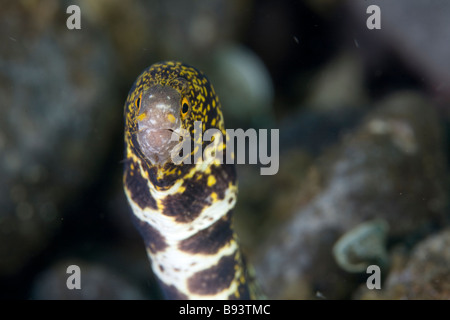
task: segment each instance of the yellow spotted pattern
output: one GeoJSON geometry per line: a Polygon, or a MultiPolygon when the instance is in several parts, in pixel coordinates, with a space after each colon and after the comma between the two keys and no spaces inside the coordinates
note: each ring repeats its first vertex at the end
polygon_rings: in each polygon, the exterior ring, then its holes
{"type": "MultiPolygon", "coordinates": [[[[220,102],[213,87],[205,75],[194,67],[176,61],[165,61],[151,66],[140,75],[132,86],[125,104],[124,116],[125,120],[125,152],[126,160],[123,180],[125,193],[133,211],[137,227],[144,238],[153,270],[163,290],[168,298],[179,299],[247,299],[255,297],[254,288],[238,245],[238,240],[232,228],[232,212],[237,196],[237,186],[234,165],[223,165],[218,161],[196,164],[184,164],[176,165],[170,162],[160,165],[153,165],[140,149],[136,136],[138,128],[139,102],[143,92],[155,85],[170,86],[178,91],[181,97],[180,105],[187,101],[190,107],[189,113],[180,115],[182,126],[194,137],[194,121],[202,121],[202,131],[212,128],[219,129],[225,138],[226,134],[220,102]],[[191,261],[192,268],[176,265],[178,261],[191,261]],[[217,239],[212,237],[218,235],[217,239]]],[[[218,149],[226,152],[226,138],[218,149]]],[[[203,142],[203,148],[212,142],[203,142]]]]}

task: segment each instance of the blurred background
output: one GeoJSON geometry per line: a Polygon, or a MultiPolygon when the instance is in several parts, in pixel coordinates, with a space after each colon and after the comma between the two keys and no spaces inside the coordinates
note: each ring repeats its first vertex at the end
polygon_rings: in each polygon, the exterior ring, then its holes
{"type": "Polygon", "coordinates": [[[123,105],[131,85],[144,68],[160,60],[181,60],[203,70],[211,80],[222,102],[226,128],[275,128],[280,130],[280,170],[275,176],[261,176],[257,165],[238,165],[239,195],[235,213],[235,224],[244,249],[268,298],[280,299],[450,299],[449,157],[450,81],[450,2],[442,0],[349,1],[331,0],[280,1],[262,0],[143,1],[110,1],[1,0],[0,13],[0,299],[160,299],[142,241],[131,222],[130,213],[122,188],[123,132],[123,105]],[[366,266],[375,264],[381,267],[381,290],[368,290],[366,266]],[[81,267],[81,290],[67,290],[67,266],[75,264],[81,267]],[[74,4],[81,8],[81,30],[67,30],[67,6],[74,4]],[[381,29],[369,30],[365,24],[371,15],[365,12],[372,3],[381,10],[381,29]]]}

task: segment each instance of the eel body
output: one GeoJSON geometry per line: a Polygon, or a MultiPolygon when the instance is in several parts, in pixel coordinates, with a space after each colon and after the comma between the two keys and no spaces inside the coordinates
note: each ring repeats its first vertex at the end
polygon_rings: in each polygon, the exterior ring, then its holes
{"type": "MultiPolygon", "coordinates": [[[[195,141],[195,124],[201,122],[197,129],[203,133],[212,128],[226,136],[221,105],[212,85],[205,75],[194,67],[179,62],[167,61],[151,65],[137,78],[130,91],[125,104],[125,162],[123,179],[124,189],[131,208],[134,223],[142,236],[153,271],[166,298],[171,299],[249,299],[254,297],[249,285],[250,280],[232,223],[232,211],[237,199],[237,184],[234,164],[225,164],[216,157],[206,155],[198,161],[174,163],[173,158],[175,149],[186,134],[190,136],[193,148],[190,157],[194,157],[199,147],[206,150],[212,141],[195,141]],[[181,137],[177,140],[173,139],[174,135],[181,137]]],[[[226,152],[225,139],[213,150],[226,152]]]]}

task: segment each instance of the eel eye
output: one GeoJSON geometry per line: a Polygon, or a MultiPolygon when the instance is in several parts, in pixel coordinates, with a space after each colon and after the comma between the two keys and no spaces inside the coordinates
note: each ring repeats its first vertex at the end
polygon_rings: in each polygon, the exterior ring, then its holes
{"type": "Polygon", "coordinates": [[[135,105],[137,109],[138,113],[139,112],[141,101],[141,95],[140,95],[136,98],[135,103],[135,105]]]}
{"type": "Polygon", "coordinates": [[[188,99],[185,96],[182,100],[182,106],[181,113],[184,118],[188,113],[190,109],[190,107],[188,99]]]}

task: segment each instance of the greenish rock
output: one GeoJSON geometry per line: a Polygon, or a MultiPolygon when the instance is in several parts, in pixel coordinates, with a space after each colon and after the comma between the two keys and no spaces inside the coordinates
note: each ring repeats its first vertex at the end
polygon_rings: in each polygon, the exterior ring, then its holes
{"type": "Polygon", "coordinates": [[[362,59],[355,50],[344,52],[340,54],[321,70],[317,74],[311,81],[311,88],[309,93],[305,100],[305,104],[310,108],[317,110],[355,109],[362,108],[367,105],[368,99],[366,89],[364,86],[364,71],[362,59]]]}

